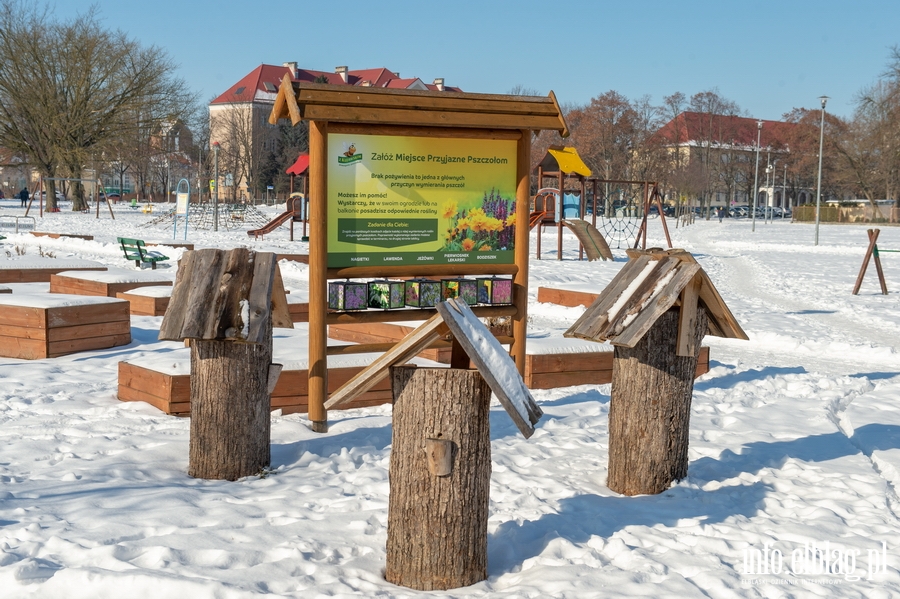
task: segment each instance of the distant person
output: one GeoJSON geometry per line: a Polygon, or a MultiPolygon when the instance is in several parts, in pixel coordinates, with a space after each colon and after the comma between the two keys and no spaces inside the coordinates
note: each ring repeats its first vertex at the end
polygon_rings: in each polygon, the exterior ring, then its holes
{"type": "Polygon", "coordinates": [[[717,209],[717,214],[719,222],[722,223],[723,221],[724,215],[724,211],[721,207],[717,209]]]}
{"type": "Polygon", "coordinates": [[[19,192],[18,196],[21,201],[21,207],[25,207],[29,196],[28,191],[26,187],[22,187],[24,188],[19,192]]]}

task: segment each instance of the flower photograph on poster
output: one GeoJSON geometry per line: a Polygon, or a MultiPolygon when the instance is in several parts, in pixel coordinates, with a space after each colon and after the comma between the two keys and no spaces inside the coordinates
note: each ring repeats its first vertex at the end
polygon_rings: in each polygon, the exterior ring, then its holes
{"type": "Polygon", "coordinates": [[[493,188],[489,192],[485,192],[479,206],[460,209],[456,200],[449,199],[444,202],[441,208],[440,217],[446,224],[443,251],[455,252],[512,250],[514,245],[515,225],[515,198],[504,199],[498,191],[493,188]]]}

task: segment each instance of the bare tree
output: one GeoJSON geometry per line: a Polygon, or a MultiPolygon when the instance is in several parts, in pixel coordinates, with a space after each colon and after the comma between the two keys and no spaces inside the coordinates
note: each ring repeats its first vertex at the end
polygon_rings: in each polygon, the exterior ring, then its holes
{"type": "MultiPolygon", "coordinates": [[[[0,0],[0,144],[29,156],[33,164],[49,179],[61,172],[78,178],[101,145],[143,124],[133,121],[135,107],[146,107],[146,112],[172,119],[194,100],[183,81],[172,76],[175,66],[161,49],[154,47],[145,48],[121,32],[102,29],[95,7],[67,21],[55,21],[50,13],[22,0],[0,0]]],[[[75,186],[74,211],[85,208],[83,189],[79,181],[75,186]]],[[[48,208],[55,208],[55,186],[53,180],[49,181],[48,208]]]]}

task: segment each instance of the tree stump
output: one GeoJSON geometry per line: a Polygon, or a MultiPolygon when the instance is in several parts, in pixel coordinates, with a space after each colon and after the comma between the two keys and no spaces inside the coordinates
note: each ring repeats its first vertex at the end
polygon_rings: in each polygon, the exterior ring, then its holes
{"type": "Polygon", "coordinates": [[[404,366],[391,368],[393,396],[393,441],[390,462],[390,489],[387,537],[386,581],[418,590],[442,590],[467,586],[487,578],[487,528],[491,464],[489,420],[490,388],[477,370],[419,368],[404,366]]]}
{"type": "Polygon", "coordinates": [[[614,350],[611,401],[609,417],[609,443],[608,488],[623,495],[657,494],[665,490],[672,482],[687,476],[690,411],[693,385],[702,338],[706,334],[708,323],[706,310],[702,305],[698,307],[694,332],[695,356],[677,357],[676,352],[679,311],[671,308],[659,318],[634,348],[616,346],[614,350]]]}
{"type": "Polygon", "coordinates": [[[264,335],[268,342],[258,343],[245,343],[227,340],[209,340],[193,339],[191,343],[191,419],[189,461],[189,475],[196,478],[233,480],[257,474],[270,464],[270,396],[268,386],[269,371],[272,360],[272,322],[269,316],[267,330],[264,335]]]}

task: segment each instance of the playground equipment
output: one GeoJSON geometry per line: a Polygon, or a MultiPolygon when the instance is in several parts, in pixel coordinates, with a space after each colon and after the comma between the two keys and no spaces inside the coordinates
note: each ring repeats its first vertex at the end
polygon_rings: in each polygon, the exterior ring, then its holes
{"type": "Polygon", "coordinates": [[[306,215],[307,211],[308,203],[305,197],[301,194],[292,194],[296,197],[290,197],[287,203],[288,208],[285,212],[280,214],[260,228],[256,229],[248,230],[247,234],[257,239],[262,236],[271,232],[286,222],[290,221],[290,240],[294,241],[294,222],[303,221],[303,236],[304,240],[309,240],[306,235],[307,219],[306,215]]]}
{"type": "Polygon", "coordinates": [[[41,175],[37,188],[32,191],[25,214],[28,217],[36,195],[39,201],[39,217],[43,218],[43,213],[44,197],[47,191],[44,186],[44,181],[52,181],[75,182],[83,183],[87,182],[94,185],[94,189],[96,212],[96,218],[99,219],[99,210],[100,200],[97,196],[97,190],[99,190],[108,207],[112,219],[115,220],[115,216],[113,212],[112,205],[104,190],[102,183],[99,179],[75,178],[46,178],[41,175]]]}
{"type": "Polygon", "coordinates": [[[656,203],[669,249],[672,245],[662,205],[662,196],[656,183],[651,181],[608,180],[591,177],[591,172],[578,155],[575,148],[551,146],[547,154],[537,166],[537,181],[539,190],[533,199],[530,225],[539,227],[536,245],[536,258],[541,258],[541,234],[545,226],[557,225],[557,259],[562,257],[562,226],[570,228],[579,239],[579,260],[583,257],[587,242],[599,250],[601,238],[606,246],[646,248],[647,221],[651,204],[656,203]],[[545,186],[545,179],[556,179],[556,187],[545,186]],[[576,189],[568,182],[575,178],[576,189]],[[590,223],[587,222],[587,214],[591,215],[590,223]],[[577,224],[581,219],[585,225],[577,224]],[[599,230],[595,235],[591,229],[599,230]]]}
{"type": "Polygon", "coordinates": [[[854,287],[852,293],[853,295],[857,295],[861,286],[870,258],[874,257],[874,261],[882,292],[886,296],[888,292],[879,255],[880,252],[900,252],[900,250],[893,250],[879,249],[876,242],[880,233],[880,229],[869,229],[867,232],[869,239],[869,244],[854,287]]]}

